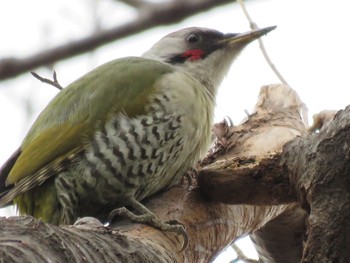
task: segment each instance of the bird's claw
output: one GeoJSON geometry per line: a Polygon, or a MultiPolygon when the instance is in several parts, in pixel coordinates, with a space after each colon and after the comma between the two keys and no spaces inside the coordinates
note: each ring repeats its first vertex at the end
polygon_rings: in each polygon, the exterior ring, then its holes
{"type": "Polygon", "coordinates": [[[183,241],[182,246],[180,252],[184,251],[188,244],[189,240],[185,227],[183,223],[176,219],[163,222],[156,217],[154,213],[145,214],[141,215],[137,215],[133,213],[124,207],[118,208],[113,210],[109,215],[108,220],[110,224],[115,216],[121,216],[126,217],[133,221],[137,223],[142,223],[147,224],[163,231],[173,232],[183,237],[183,241]]]}
{"type": "Polygon", "coordinates": [[[197,169],[194,167],[190,167],[188,171],[183,175],[183,179],[184,178],[187,180],[188,184],[188,188],[189,188],[195,184],[196,180],[195,179],[193,179],[197,177],[199,173],[197,169]]]}
{"type": "Polygon", "coordinates": [[[173,232],[174,232],[179,235],[183,237],[183,241],[182,246],[179,252],[181,252],[185,250],[188,244],[189,240],[186,230],[185,226],[181,221],[174,219],[176,220],[171,220],[164,222],[167,224],[170,226],[171,226],[172,229],[167,230],[173,232]]]}
{"type": "Polygon", "coordinates": [[[124,207],[120,208],[118,208],[111,211],[108,217],[108,221],[110,225],[111,224],[113,219],[114,219],[115,216],[121,216],[128,212],[130,212],[124,207]]]}

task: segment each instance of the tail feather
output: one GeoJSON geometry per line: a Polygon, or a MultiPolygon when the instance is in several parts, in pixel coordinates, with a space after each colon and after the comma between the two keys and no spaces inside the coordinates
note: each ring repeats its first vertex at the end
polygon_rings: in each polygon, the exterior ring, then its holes
{"type": "MultiPolygon", "coordinates": [[[[3,207],[9,205],[15,197],[31,189],[44,183],[47,179],[68,169],[79,157],[81,152],[79,149],[75,149],[68,154],[54,160],[43,167],[34,173],[31,174],[22,179],[15,184],[10,186],[5,186],[4,193],[0,193],[0,207],[3,207]]],[[[8,172],[11,170],[10,168],[8,172]]]]}
{"type": "MultiPolygon", "coordinates": [[[[11,156],[2,166],[0,169],[0,199],[12,188],[11,186],[7,186],[6,183],[7,178],[11,170],[15,164],[22,151],[21,152],[21,148],[18,148],[11,156]]],[[[11,203],[7,204],[10,205],[11,203]]]]}

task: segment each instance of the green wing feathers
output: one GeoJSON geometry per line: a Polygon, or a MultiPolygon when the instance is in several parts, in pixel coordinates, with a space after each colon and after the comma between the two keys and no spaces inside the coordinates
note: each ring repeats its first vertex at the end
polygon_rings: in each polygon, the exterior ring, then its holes
{"type": "MultiPolygon", "coordinates": [[[[20,151],[12,167],[4,172],[0,170],[0,184],[5,182],[4,177],[7,177],[6,185],[0,186],[0,190],[5,188],[9,185],[14,185],[10,192],[2,195],[1,200],[7,196],[8,200],[29,190],[22,185],[26,182],[33,188],[54,175],[50,167],[59,160],[69,159],[73,153],[81,152],[85,141],[92,137],[98,126],[102,124],[112,115],[120,113],[126,114],[131,117],[143,113],[150,96],[158,91],[156,81],[166,74],[172,71],[171,67],[159,62],[142,58],[130,57],[112,61],[101,66],[87,74],[71,84],[57,95],[41,113],[26,136],[21,146],[20,151]],[[52,172],[45,175],[46,170],[52,172]]],[[[4,203],[0,201],[0,205],[4,203]]]]}

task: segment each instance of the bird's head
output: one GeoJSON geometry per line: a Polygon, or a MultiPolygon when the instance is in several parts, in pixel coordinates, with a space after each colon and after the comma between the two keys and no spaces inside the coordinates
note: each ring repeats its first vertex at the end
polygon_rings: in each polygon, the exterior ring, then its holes
{"type": "Polygon", "coordinates": [[[143,54],[143,57],[152,59],[167,63],[183,70],[199,80],[203,83],[215,93],[217,88],[228,71],[233,61],[247,44],[276,28],[274,26],[255,30],[244,33],[229,33],[225,34],[213,29],[195,27],[187,28],[174,32],[164,37],[152,46],[150,50],[143,54]]]}

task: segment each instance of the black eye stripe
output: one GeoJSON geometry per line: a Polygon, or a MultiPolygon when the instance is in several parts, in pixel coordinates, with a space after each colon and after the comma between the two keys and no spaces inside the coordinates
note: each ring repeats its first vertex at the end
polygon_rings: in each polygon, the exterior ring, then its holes
{"type": "Polygon", "coordinates": [[[224,39],[226,35],[218,31],[206,30],[192,30],[188,32],[184,35],[182,39],[187,45],[185,46],[185,50],[181,53],[172,54],[167,58],[166,62],[170,64],[181,64],[187,61],[196,61],[200,59],[204,59],[216,50],[220,49],[224,45],[218,40],[224,39]]]}

